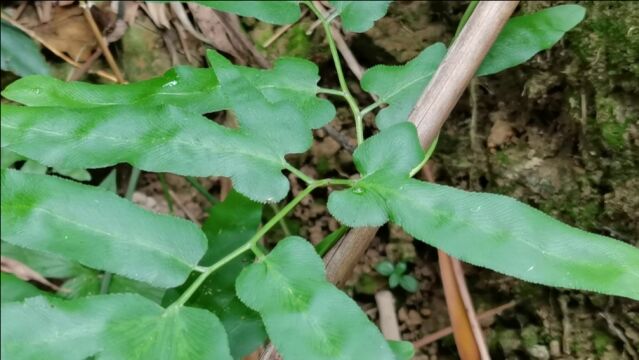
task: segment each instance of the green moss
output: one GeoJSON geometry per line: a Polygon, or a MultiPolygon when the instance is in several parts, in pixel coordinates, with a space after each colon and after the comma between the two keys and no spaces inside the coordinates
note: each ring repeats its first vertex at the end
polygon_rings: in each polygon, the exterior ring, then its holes
{"type": "Polygon", "coordinates": [[[593,335],[593,342],[596,354],[599,356],[603,355],[607,351],[607,347],[614,344],[614,340],[609,335],[605,333],[600,331],[596,331],[593,335]]]}
{"type": "Polygon", "coordinates": [[[290,33],[286,47],[286,56],[294,56],[306,58],[310,55],[312,46],[309,37],[305,34],[305,30],[299,27],[290,29],[290,33]]]}
{"type": "Polygon", "coordinates": [[[586,19],[575,31],[568,34],[568,39],[572,42],[571,47],[586,66],[581,76],[585,76],[595,83],[598,88],[610,91],[614,88],[619,86],[629,91],[636,91],[636,87],[639,82],[639,9],[634,2],[624,2],[598,1],[582,3],[587,9],[586,19]]]}

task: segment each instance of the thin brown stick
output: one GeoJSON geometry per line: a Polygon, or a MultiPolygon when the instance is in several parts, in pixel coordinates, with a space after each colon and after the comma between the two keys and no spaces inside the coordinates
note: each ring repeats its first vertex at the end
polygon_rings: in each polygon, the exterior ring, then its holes
{"type": "Polygon", "coordinates": [[[421,142],[423,146],[431,144],[476,72],[503,27],[517,5],[519,1],[505,1],[501,2],[480,2],[437,70],[430,83],[410,115],[410,120],[415,123],[421,142]]]}
{"type": "Polygon", "coordinates": [[[102,50],[98,47],[83,64],[82,62],[82,66],[78,68],[74,68],[69,74],[66,81],[76,81],[80,79],[83,75],[89,71],[89,69],[93,64],[102,54],[102,50]]]}
{"type": "Polygon", "coordinates": [[[116,78],[118,83],[124,83],[126,82],[108,46],[107,42],[101,32],[91,13],[90,9],[87,3],[83,2],[81,5],[85,18],[91,29],[99,45],[106,60],[114,74],[116,78]]]}
{"type": "Polygon", "coordinates": [[[451,261],[453,272],[458,290],[466,313],[473,336],[475,344],[479,352],[480,358],[484,360],[490,359],[490,357],[483,334],[482,330],[480,326],[466,282],[461,263],[458,259],[449,256],[451,261]]]}
{"type": "MultiPolygon", "coordinates": [[[[441,329],[422,338],[412,343],[416,350],[441,339],[445,337],[453,334],[453,329],[450,325],[448,327],[441,329]]],[[[513,308],[516,304],[515,300],[507,303],[481,313],[476,317],[480,321],[484,321],[492,318],[498,315],[507,310],[513,308]]]]}
{"type": "MultiPolygon", "coordinates": [[[[3,13],[0,13],[1,19],[6,21],[23,32],[46,48],[60,58],[66,62],[79,69],[82,65],[54,47],[41,37],[31,30],[27,28],[3,13]]],[[[101,70],[96,71],[90,71],[90,72],[113,82],[117,82],[117,78],[113,75],[101,70]]]]}
{"type": "Polygon", "coordinates": [[[20,3],[20,4],[13,15],[12,18],[17,21],[21,16],[26,8],[26,7],[28,4],[27,0],[20,3]]]}
{"type": "Polygon", "coordinates": [[[169,194],[173,200],[176,205],[182,210],[189,220],[199,225],[200,225],[200,223],[196,216],[186,207],[182,201],[173,191],[169,189],[169,194]]]}
{"type": "MultiPolygon", "coordinates": [[[[502,2],[480,2],[461,32],[411,114],[410,119],[417,126],[422,146],[427,149],[432,142],[455,105],[499,33],[517,5],[517,1],[504,1],[502,2]]],[[[370,244],[377,230],[376,228],[356,228],[348,232],[325,258],[327,273],[330,280],[337,284],[341,284],[345,280],[370,244]]]]}
{"type": "Polygon", "coordinates": [[[453,330],[454,337],[459,356],[463,360],[480,360],[481,356],[470,322],[468,315],[463,302],[459,287],[455,278],[453,269],[452,258],[442,251],[438,249],[438,255],[440,271],[440,275],[442,282],[449,316],[453,330]]]}
{"type": "Polygon", "coordinates": [[[293,23],[289,24],[287,24],[279,28],[269,39],[264,42],[262,46],[263,48],[267,48],[268,47],[285,33],[293,26],[301,20],[306,14],[308,10],[305,7],[301,14],[300,18],[293,23]]]}
{"type": "MultiPolygon", "coordinates": [[[[478,321],[466,282],[461,264],[457,259],[450,256],[442,251],[438,251],[439,263],[441,272],[440,274],[444,291],[449,314],[451,321],[456,344],[461,359],[480,359],[485,360],[490,359],[490,355],[486,346],[482,331],[478,321]]],[[[435,178],[429,166],[425,166],[422,170],[428,182],[435,182],[435,178]]]]}

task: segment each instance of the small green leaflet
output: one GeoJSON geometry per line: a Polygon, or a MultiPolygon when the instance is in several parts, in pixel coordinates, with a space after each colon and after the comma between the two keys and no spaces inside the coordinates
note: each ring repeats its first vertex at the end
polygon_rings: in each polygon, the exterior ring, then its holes
{"type": "MultiPolygon", "coordinates": [[[[262,344],[266,338],[266,333],[259,314],[248,308],[240,301],[235,292],[235,281],[242,269],[253,261],[254,256],[246,252],[209,276],[186,304],[212,311],[219,317],[227,332],[231,350],[234,359],[240,359],[252,352],[262,344]]],[[[200,263],[204,266],[210,266],[246,242],[258,229],[261,221],[262,205],[249,200],[232,190],[224,201],[212,207],[209,212],[209,216],[201,227],[209,241],[208,250],[200,263]]],[[[174,290],[170,290],[164,300],[164,304],[173,303],[191,282],[190,281],[181,287],[174,290]]]]}
{"type": "Polygon", "coordinates": [[[254,17],[264,22],[282,25],[287,24],[291,24],[298,20],[301,16],[301,11],[297,1],[244,1],[193,1],[199,4],[219,10],[236,14],[241,16],[254,17]]]}
{"type": "Polygon", "coordinates": [[[0,282],[1,288],[0,295],[1,303],[25,300],[27,298],[42,295],[49,295],[31,284],[20,279],[9,273],[2,272],[0,275],[0,282]]]}
{"type": "Polygon", "coordinates": [[[49,74],[49,67],[40,51],[39,47],[25,34],[16,28],[0,20],[0,68],[5,71],[10,71],[19,76],[25,76],[35,74],[49,74]]]}
{"type": "Polygon", "coordinates": [[[391,349],[395,355],[395,360],[410,360],[414,358],[415,352],[415,348],[412,343],[405,341],[399,341],[389,340],[388,343],[391,349]]]}
{"type": "Polygon", "coordinates": [[[552,286],[587,290],[639,299],[639,249],[614,239],[586,232],[564,224],[527,205],[506,196],[468,192],[409,178],[410,169],[417,165],[423,156],[413,123],[401,123],[366,140],[354,153],[354,161],[363,178],[351,189],[333,192],[329,197],[328,208],[332,215],[345,224],[354,227],[382,225],[389,220],[401,226],[407,233],[464,261],[528,281],[552,286]]]}
{"type": "Polygon", "coordinates": [[[540,51],[550,48],[560,40],[566,32],[572,29],[582,21],[585,15],[585,8],[579,5],[569,4],[552,7],[527,15],[515,17],[509,20],[503,29],[477,72],[477,76],[484,76],[494,74],[527,61],[540,51]]]}
{"type": "Polygon", "coordinates": [[[435,43],[425,49],[416,57],[404,65],[398,66],[377,65],[367,70],[361,80],[361,88],[380,97],[379,101],[387,103],[389,106],[379,111],[375,120],[378,128],[385,129],[395,124],[406,121],[412,109],[417,102],[422,92],[434,74],[446,54],[446,46],[442,43],[435,43]]]}
{"type": "Polygon", "coordinates": [[[104,295],[72,300],[48,299],[41,297],[30,298],[21,303],[15,302],[2,304],[1,339],[3,357],[15,359],[54,359],[83,360],[93,355],[100,360],[198,360],[231,360],[225,332],[218,318],[208,311],[186,307],[180,307],[165,309],[142,297],[131,294],[114,295],[104,295]],[[56,341],[50,340],[53,333],[56,341]]]}
{"type": "Polygon", "coordinates": [[[206,250],[205,237],[195,225],[187,221],[169,216],[158,215],[144,210],[110,192],[51,176],[27,174],[12,170],[1,170],[1,236],[3,240],[15,245],[59,255],[96,269],[105,270],[159,287],[173,287],[183,283],[206,250]]]}
{"type": "Polygon", "coordinates": [[[270,339],[284,359],[327,360],[340,359],[395,359],[392,351],[379,331],[352,299],[340,291],[325,278],[324,264],[311,245],[300,237],[289,237],[280,241],[274,249],[261,261],[245,268],[237,279],[236,286],[238,295],[243,302],[260,313],[270,339]]]}
{"type": "Polygon", "coordinates": [[[364,32],[373,27],[375,21],[376,21],[383,17],[386,13],[391,1],[345,1],[331,0],[330,3],[340,15],[342,27],[345,31],[358,32],[364,32]]]}
{"type": "Polygon", "coordinates": [[[201,69],[180,68],[166,74],[161,78],[130,85],[93,85],[81,83],[63,83],[47,78],[26,78],[11,85],[3,94],[14,100],[32,105],[25,107],[2,105],[2,147],[47,165],[62,168],[98,168],[126,162],[144,170],[195,176],[231,176],[237,190],[252,199],[260,202],[280,200],[288,191],[289,183],[282,173],[285,154],[305,151],[311,144],[311,128],[321,126],[332,119],[335,110],[327,100],[315,98],[318,78],[316,66],[306,61],[292,58],[280,60],[273,70],[256,70],[235,66],[216,52],[209,52],[209,58],[219,81],[214,77],[197,77],[201,69]],[[240,129],[225,128],[191,110],[206,111],[232,109],[238,118],[240,129]],[[92,104],[91,100],[102,93],[106,93],[107,103],[92,104]],[[292,75],[291,80],[281,79],[285,74],[292,75]],[[210,87],[200,79],[206,79],[215,87],[210,87]],[[190,100],[195,102],[193,106],[187,105],[190,100]],[[65,106],[52,106],[57,102],[65,106]]]}
{"type": "MultiPolygon", "coordinates": [[[[525,62],[537,53],[551,47],[568,31],[574,27],[583,19],[585,12],[583,7],[576,5],[562,5],[543,10],[529,15],[515,17],[509,20],[478,70],[477,76],[490,75],[525,62]]],[[[380,110],[376,118],[378,128],[385,129],[395,124],[408,120],[409,114],[446,54],[446,50],[443,44],[437,43],[426,48],[415,58],[403,65],[395,66],[377,65],[365,72],[361,81],[362,89],[379,96],[381,102],[387,103],[388,107],[380,110]]]]}

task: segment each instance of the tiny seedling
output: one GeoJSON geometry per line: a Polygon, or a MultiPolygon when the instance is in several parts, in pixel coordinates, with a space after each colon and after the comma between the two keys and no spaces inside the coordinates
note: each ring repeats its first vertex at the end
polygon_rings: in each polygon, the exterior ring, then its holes
{"type": "MultiPolygon", "coordinates": [[[[8,169],[1,170],[1,233],[3,254],[21,261],[47,277],[65,280],[62,293],[44,295],[19,280],[3,275],[2,290],[24,295],[2,298],[2,354],[6,359],[242,359],[269,339],[285,359],[409,359],[413,350],[411,343],[387,341],[351,298],[327,281],[322,258],[347,227],[381,226],[391,221],[415,238],[462,260],[535,283],[639,299],[639,250],[625,243],[570,227],[531,207],[506,196],[469,192],[413,179],[433,151],[422,150],[415,126],[406,120],[447,52],[444,43],[433,43],[406,64],[395,66],[377,65],[365,71],[359,86],[379,100],[361,109],[347,84],[329,23],[338,18],[344,31],[365,31],[386,13],[390,1],[329,1],[333,9],[325,16],[311,1],[197,1],[206,6],[275,24],[292,24],[302,16],[301,5],[307,7],[322,23],[339,83],[339,89],[319,87],[319,67],[305,58],[279,58],[270,70],[238,66],[213,49],[206,54],[211,68],[176,67],[156,78],[124,85],[99,85],[80,82],[64,82],[45,75],[31,75],[13,82],[1,94],[14,103],[1,103],[1,145],[3,157],[24,158],[63,174],[68,169],[97,169],[127,163],[143,171],[199,177],[224,176],[232,179],[234,191],[210,209],[209,218],[201,228],[190,221],[145,210],[108,190],[51,175],[8,169]],[[334,119],[336,108],[327,98],[343,100],[352,112],[358,146],[353,155],[358,177],[313,179],[288,161],[287,155],[307,152],[313,141],[313,131],[334,119]],[[259,241],[309,194],[319,188],[329,188],[328,211],[344,226],[315,248],[299,236],[288,236],[266,250],[259,241]],[[225,127],[202,115],[221,111],[233,112],[237,127],[225,127]],[[362,118],[374,113],[378,132],[366,139],[362,118]],[[261,224],[263,204],[284,201],[269,220],[261,224]],[[307,186],[289,197],[289,182],[284,170],[307,186]]],[[[585,17],[583,7],[563,4],[509,20],[476,74],[485,77],[522,63],[551,46],[585,17]]],[[[402,264],[383,266],[382,271],[390,276],[388,284],[414,291],[418,286],[402,264]]]]}
{"type": "Polygon", "coordinates": [[[405,290],[412,293],[416,292],[419,288],[419,284],[413,276],[409,274],[405,274],[407,267],[406,262],[399,262],[395,264],[387,260],[378,263],[375,267],[376,271],[382,275],[388,277],[388,283],[390,288],[393,289],[399,285],[405,290]]]}

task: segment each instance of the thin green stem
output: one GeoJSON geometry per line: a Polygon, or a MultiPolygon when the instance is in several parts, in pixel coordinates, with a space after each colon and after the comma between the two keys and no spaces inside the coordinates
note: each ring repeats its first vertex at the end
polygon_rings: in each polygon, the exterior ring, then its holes
{"type": "Polygon", "coordinates": [[[167,203],[170,214],[174,214],[173,204],[173,200],[170,195],[168,185],[166,181],[165,174],[163,173],[158,173],[158,177],[161,184],[163,195],[167,203]]]}
{"type": "Polygon", "coordinates": [[[361,115],[362,117],[368,113],[375,109],[381,105],[385,103],[385,101],[379,100],[378,100],[361,110],[361,115]]]}
{"type": "Polygon", "coordinates": [[[439,135],[438,135],[430,146],[427,150],[423,159],[417,166],[413,168],[409,174],[410,177],[412,177],[425,165],[432,155],[436,147],[438,141],[439,135]]]}
{"type": "Polygon", "coordinates": [[[343,97],[345,97],[345,95],[342,90],[331,89],[327,88],[319,87],[317,91],[317,93],[321,93],[333,95],[343,97]]]}
{"type": "MultiPolygon", "coordinates": [[[[279,223],[285,236],[290,236],[291,234],[291,232],[286,223],[284,219],[282,219],[279,223]]],[[[277,213],[280,211],[278,206],[275,204],[270,204],[270,206],[273,210],[276,214],[277,213]]]]}
{"type": "Polygon", "coordinates": [[[364,141],[362,116],[360,113],[359,108],[354,98],[351,94],[348,87],[341,64],[339,54],[333,38],[330,22],[320,12],[311,1],[305,1],[305,3],[322,23],[329,46],[342,92],[353,114],[355,120],[357,139],[358,145],[364,141]]]}
{"type": "Polygon", "coordinates": [[[126,199],[131,200],[136,188],[139,178],[141,172],[140,169],[134,167],[130,176],[128,185],[127,190],[125,196],[126,199]]]}
{"type": "Polygon", "coordinates": [[[193,177],[187,175],[186,179],[200,194],[204,196],[211,205],[213,205],[219,202],[215,197],[208,192],[208,190],[204,188],[198,180],[193,177]]]}
{"type": "Polygon", "coordinates": [[[178,299],[172,304],[167,309],[183,306],[190,298],[206,279],[211,274],[226,264],[245,252],[251,248],[251,244],[247,242],[232,252],[209,267],[205,268],[204,272],[202,272],[178,299]]]}
{"type": "Polygon", "coordinates": [[[264,254],[257,245],[258,241],[299,203],[316,188],[331,185],[353,185],[356,181],[348,179],[323,179],[314,181],[296,196],[277,213],[245,243],[232,252],[209,267],[204,268],[204,270],[186,290],[169,308],[172,308],[184,305],[195,292],[200,287],[207,277],[220,268],[248,250],[252,250],[259,258],[264,258],[264,254]]]}
{"type": "Polygon", "coordinates": [[[289,163],[285,163],[285,168],[307,184],[311,184],[311,183],[315,182],[315,180],[302,172],[302,171],[296,168],[290,164],[289,163]]]}
{"type": "MultiPolygon", "coordinates": [[[[130,176],[125,195],[125,199],[131,200],[136,188],[139,178],[141,172],[140,169],[134,167],[130,176]]],[[[100,286],[100,294],[106,294],[109,292],[109,288],[112,280],[112,273],[105,271],[102,278],[100,286]]]]}

